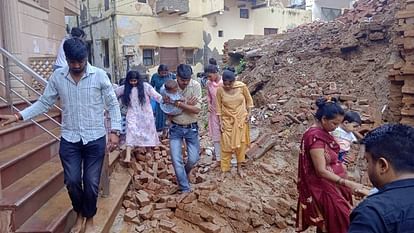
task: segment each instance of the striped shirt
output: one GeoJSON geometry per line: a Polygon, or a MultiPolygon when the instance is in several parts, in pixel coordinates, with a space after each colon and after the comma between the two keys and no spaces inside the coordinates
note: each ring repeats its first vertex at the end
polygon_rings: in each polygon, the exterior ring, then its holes
{"type": "Polygon", "coordinates": [[[68,66],[56,70],[51,76],[43,94],[33,105],[20,112],[24,120],[28,120],[48,111],[53,105],[59,96],[62,108],[62,121],[61,134],[64,139],[73,143],[78,142],[82,140],[83,144],[93,141],[106,135],[104,123],[104,106],[107,106],[111,120],[111,128],[115,130],[121,130],[121,116],[118,102],[111,83],[106,74],[103,70],[93,66],[88,63],[86,67],[86,71],[84,75],[77,84],[75,82],[69,73],[68,66]]]}

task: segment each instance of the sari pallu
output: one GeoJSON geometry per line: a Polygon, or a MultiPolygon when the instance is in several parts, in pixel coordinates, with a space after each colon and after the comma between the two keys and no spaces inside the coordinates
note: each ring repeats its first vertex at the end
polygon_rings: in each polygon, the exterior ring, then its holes
{"type": "Polygon", "coordinates": [[[300,156],[299,157],[298,182],[297,186],[299,192],[298,207],[297,205],[296,231],[300,232],[305,230],[310,226],[316,226],[319,232],[340,233],[346,233],[350,225],[349,217],[352,205],[352,193],[349,188],[336,184],[318,176],[315,170],[310,154],[310,149],[324,148],[325,154],[326,168],[341,177],[346,177],[346,172],[338,160],[339,146],[331,135],[321,128],[314,127],[307,130],[304,134],[302,139],[300,156]]]}

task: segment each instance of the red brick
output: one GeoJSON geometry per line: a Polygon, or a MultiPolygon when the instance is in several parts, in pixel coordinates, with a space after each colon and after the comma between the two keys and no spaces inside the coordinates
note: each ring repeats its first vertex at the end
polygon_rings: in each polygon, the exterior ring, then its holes
{"type": "Polygon", "coordinates": [[[268,214],[264,214],[263,217],[263,219],[267,224],[272,225],[274,224],[274,220],[273,216],[268,214]]]}
{"type": "Polygon", "coordinates": [[[140,217],[144,219],[148,220],[152,218],[154,212],[154,208],[152,204],[150,205],[148,205],[140,209],[139,214],[140,217]]]}
{"type": "Polygon", "coordinates": [[[188,213],[180,209],[176,209],[175,214],[176,217],[182,219],[189,221],[190,221],[188,213]]]}
{"type": "Polygon", "coordinates": [[[214,218],[214,216],[213,216],[208,212],[204,210],[201,209],[199,213],[202,218],[209,222],[213,222],[214,218]]]}
{"type": "Polygon", "coordinates": [[[290,203],[286,200],[282,198],[277,198],[279,199],[270,199],[269,201],[269,205],[276,209],[276,210],[281,216],[285,217],[288,215],[290,208],[290,203]]]}
{"type": "Polygon", "coordinates": [[[225,198],[221,196],[220,196],[217,201],[217,204],[224,207],[228,207],[228,200],[225,198]]]}
{"type": "Polygon", "coordinates": [[[191,193],[185,197],[182,201],[184,204],[188,204],[193,202],[193,201],[197,200],[197,198],[196,194],[192,192],[193,193],[191,193]]]}
{"type": "Polygon", "coordinates": [[[168,208],[177,208],[177,202],[174,200],[169,200],[166,205],[168,208]]]}
{"type": "Polygon", "coordinates": [[[199,224],[200,229],[207,233],[217,233],[221,232],[221,227],[217,225],[210,222],[203,222],[199,224]]]}
{"type": "Polygon", "coordinates": [[[275,224],[276,224],[278,228],[283,229],[287,228],[288,227],[286,221],[284,220],[286,219],[280,216],[278,214],[275,218],[275,224]]]}
{"type": "Polygon", "coordinates": [[[124,200],[122,204],[125,209],[129,209],[127,208],[133,209],[137,209],[137,207],[135,203],[129,200],[124,200]]]}
{"type": "Polygon", "coordinates": [[[172,231],[170,232],[177,233],[185,233],[183,229],[177,226],[176,226],[170,230],[172,231]]]}
{"type": "Polygon", "coordinates": [[[190,219],[189,221],[194,224],[197,225],[199,225],[202,221],[203,223],[202,217],[201,219],[200,215],[193,213],[189,213],[189,219],[190,219]]]}
{"type": "Polygon", "coordinates": [[[150,202],[149,195],[145,191],[141,190],[138,192],[137,192],[135,196],[138,202],[141,206],[145,206],[149,204],[150,202]]]}
{"type": "Polygon", "coordinates": [[[147,189],[154,191],[161,189],[161,185],[154,182],[149,182],[151,183],[148,183],[147,189]]]}
{"type": "Polygon", "coordinates": [[[124,220],[127,222],[131,222],[137,215],[137,211],[133,210],[130,211],[125,213],[124,216],[124,220]]]}
{"type": "Polygon", "coordinates": [[[157,210],[162,209],[166,209],[167,207],[167,203],[165,202],[161,203],[155,203],[155,209],[157,210]]]}
{"type": "Polygon", "coordinates": [[[268,204],[263,204],[262,206],[263,212],[268,214],[273,215],[277,212],[275,208],[268,204]]]}
{"type": "Polygon", "coordinates": [[[160,228],[166,230],[171,231],[171,229],[175,227],[176,224],[173,222],[161,219],[159,223],[160,228]]]}

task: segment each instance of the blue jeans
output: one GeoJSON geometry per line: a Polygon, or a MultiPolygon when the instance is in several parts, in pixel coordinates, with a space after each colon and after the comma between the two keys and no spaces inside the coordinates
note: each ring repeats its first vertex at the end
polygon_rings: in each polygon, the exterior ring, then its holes
{"type": "Polygon", "coordinates": [[[191,188],[189,182],[188,176],[192,169],[194,165],[198,162],[199,158],[199,150],[200,144],[199,140],[198,127],[195,123],[194,127],[186,128],[179,126],[173,123],[169,131],[170,137],[170,146],[172,163],[175,171],[176,176],[180,191],[185,192],[190,192],[191,188]],[[185,140],[187,147],[187,154],[188,158],[186,163],[184,165],[182,150],[182,141],[185,140]]]}
{"type": "Polygon", "coordinates": [[[98,196],[100,178],[103,161],[105,154],[106,140],[105,136],[93,141],[92,141],[84,145],[82,141],[74,143],[68,142],[62,137],[61,139],[59,152],[64,172],[64,182],[66,186],[75,212],[82,214],[83,217],[90,218],[96,214],[97,209],[96,205],[98,196]]]}

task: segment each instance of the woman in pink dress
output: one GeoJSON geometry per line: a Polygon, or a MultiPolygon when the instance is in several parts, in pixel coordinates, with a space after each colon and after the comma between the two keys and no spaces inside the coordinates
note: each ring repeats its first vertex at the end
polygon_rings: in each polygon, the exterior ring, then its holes
{"type": "Polygon", "coordinates": [[[159,145],[159,140],[155,126],[155,121],[150,101],[151,97],[159,103],[162,102],[162,96],[158,93],[155,90],[151,85],[147,83],[141,78],[138,71],[129,71],[127,74],[125,84],[115,90],[117,96],[120,96],[124,105],[128,106],[128,109],[126,117],[127,124],[126,135],[126,156],[124,162],[129,163],[131,159],[131,152],[133,147],[153,147],[159,145]]]}
{"type": "Polygon", "coordinates": [[[217,102],[216,93],[218,88],[222,85],[222,81],[220,75],[219,75],[217,66],[213,65],[209,65],[205,68],[205,72],[208,78],[207,87],[208,112],[208,117],[209,135],[213,142],[214,146],[214,153],[213,160],[217,160],[218,162],[221,160],[220,151],[221,151],[220,144],[220,139],[221,135],[220,128],[219,117],[217,114],[217,102]]]}

